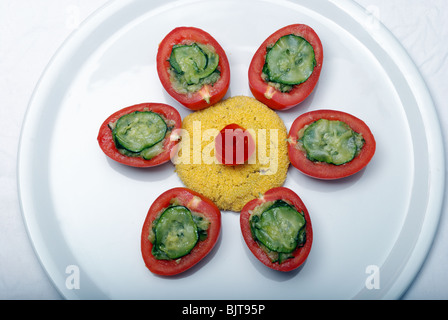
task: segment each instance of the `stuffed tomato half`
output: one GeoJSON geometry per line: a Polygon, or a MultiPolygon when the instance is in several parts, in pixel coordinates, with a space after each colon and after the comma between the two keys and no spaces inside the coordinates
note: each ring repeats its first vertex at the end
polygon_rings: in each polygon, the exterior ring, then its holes
{"type": "Polygon", "coordinates": [[[160,43],[157,54],[157,70],[159,78],[165,90],[177,101],[189,109],[194,110],[203,109],[214,104],[223,98],[229,88],[230,80],[230,69],[228,60],[225,51],[217,41],[208,33],[201,29],[192,27],[179,27],[172,30],[160,43]]]}
{"type": "Polygon", "coordinates": [[[315,31],[309,26],[302,24],[294,24],[282,28],[276,31],[264,41],[255,53],[251,61],[249,68],[249,83],[250,89],[255,98],[273,109],[280,110],[285,110],[296,106],[308,97],[314,89],[320,76],[323,62],[323,49],[321,41],[315,31]]]}
{"type": "Polygon", "coordinates": [[[376,142],[372,133],[366,123],[354,116],[344,112],[332,110],[316,110],[304,114],[295,119],[291,127],[288,137],[288,152],[291,164],[300,171],[305,174],[315,178],[327,180],[343,178],[355,174],[364,168],[371,161],[376,149],[376,142]]]}
{"type": "Polygon", "coordinates": [[[100,147],[105,154],[112,159],[118,162],[129,166],[138,167],[150,167],[162,164],[170,160],[172,151],[179,141],[175,133],[181,126],[181,117],[178,111],[169,105],[158,103],[143,103],[124,108],[116,112],[107,118],[101,125],[97,139],[100,147]]]}
{"type": "Polygon", "coordinates": [[[299,196],[293,190],[283,187],[278,187],[269,190],[261,197],[248,202],[243,208],[240,214],[240,224],[243,237],[249,249],[260,262],[272,269],[286,272],[296,269],[304,263],[310,252],[313,240],[313,232],[310,217],[307,209],[299,196]]]}
{"type": "Polygon", "coordinates": [[[153,203],[148,212],[143,225],[141,237],[141,252],[146,267],[153,273],[166,276],[176,275],[190,269],[205,257],[214,247],[218,239],[221,228],[221,213],[215,204],[201,194],[185,188],[173,188],[161,194],[153,203]]]}

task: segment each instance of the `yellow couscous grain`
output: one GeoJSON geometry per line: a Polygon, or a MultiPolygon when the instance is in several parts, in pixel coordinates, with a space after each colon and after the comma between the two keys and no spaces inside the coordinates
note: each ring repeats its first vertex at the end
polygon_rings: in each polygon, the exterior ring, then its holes
{"type": "Polygon", "coordinates": [[[184,118],[182,126],[182,138],[177,154],[173,160],[176,166],[176,172],[186,187],[202,194],[210,199],[222,210],[239,212],[246,203],[264,193],[271,188],[282,186],[286,178],[289,165],[287,146],[287,132],[284,124],[280,117],[272,110],[252,97],[238,96],[224,100],[209,108],[192,113],[184,118]],[[230,166],[220,164],[214,156],[214,139],[221,129],[233,122],[248,130],[253,137],[256,145],[255,151],[251,158],[245,164],[230,166]]]}

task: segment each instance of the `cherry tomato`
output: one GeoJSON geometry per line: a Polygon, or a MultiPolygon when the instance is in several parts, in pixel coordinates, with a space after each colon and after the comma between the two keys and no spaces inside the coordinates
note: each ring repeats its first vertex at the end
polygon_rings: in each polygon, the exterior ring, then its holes
{"type": "Polygon", "coordinates": [[[253,153],[255,149],[255,143],[250,133],[246,130],[237,124],[232,123],[224,127],[220,132],[215,139],[215,145],[216,157],[221,164],[228,165],[236,165],[245,163],[253,153]]]}

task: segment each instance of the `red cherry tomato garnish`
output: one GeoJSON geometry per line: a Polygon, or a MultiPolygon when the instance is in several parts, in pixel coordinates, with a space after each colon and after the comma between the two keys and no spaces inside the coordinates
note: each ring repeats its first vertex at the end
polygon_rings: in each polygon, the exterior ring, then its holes
{"type": "Polygon", "coordinates": [[[236,165],[245,163],[252,155],[255,149],[255,143],[250,133],[239,125],[233,123],[228,125],[222,129],[215,139],[215,155],[219,162],[225,165],[236,165]]]}

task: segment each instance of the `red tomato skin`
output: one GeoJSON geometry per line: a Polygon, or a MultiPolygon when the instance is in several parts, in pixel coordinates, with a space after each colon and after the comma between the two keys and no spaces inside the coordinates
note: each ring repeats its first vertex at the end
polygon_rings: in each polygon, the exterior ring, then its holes
{"type": "Polygon", "coordinates": [[[374,155],[376,148],[376,142],[372,133],[367,125],[363,121],[352,115],[344,112],[332,110],[317,110],[303,114],[296,119],[291,126],[288,136],[288,152],[290,161],[293,166],[304,174],[314,178],[325,180],[332,180],[347,177],[356,173],[363,169],[370,161],[374,155]],[[317,120],[321,119],[336,120],[342,121],[349,125],[355,132],[362,134],[365,143],[360,152],[352,161],[338,166],[322,162],[314,162],[309,160],[306,156],[305,152],[299,149],[297,145],[298,135],[299,130],[317,120]]]}
{"type": "Polygon", "coordinates": [[[219,237],[221,228],[221,213],[217,206],[209,199],[194,191],[183,187],[178,187],[166,191],[159,196],[152,204],[149,209],[143,225],[141,237],[141,251],[144,262],[146,266],[152,273],[164,276],[172,276],[183,272],[191,268],[208,255],[215,245],[219,237]],[[203,241],[199,241],[189,254],[177,260],[157,260],[151,253],[153,245],[148,239],[150,229],[154,220],[157,218],[157,215],[170,205],[170,201],[175,198],[182,205],[193,211],[203,214],[210,222],[207,238],[203,241]]]}
{"type": "Polygon", "coordinates": [[[198,110],[206,108],[218,102],[225,96],[230,84],[230,68],[227,56],[224,50],[218,42],[208,33],[199,28],[191,27],[179,27],[174,29],[166,35],[159,45],[156,61],[157,61],[157,72],[162,85],[167,92],[171,96],[185,107],[191,110],[198,110]],[[171,85],[170,76],[168,71],[170,67],[169,59],[173,45],[180,44],[188,44],[193,42],[212,45],[219,56],[219,60],[218,69],[221,73],[220,79],[214,84],[206,87],[209,95],[209,103],[205,100],[201,92],[204,88],[197,92],[189,94],[184,94],[176,92],[171,85]]]}
{"type": "Polygon", "coordinates": [[[310,217],[308,211],[300,197],[295,192],[288,188],[282,187],[278,187],[269,190],[261,197],[250,201],[244,206],[240,214],[240,224],[243,237],[248,247],[258,260],[268,267],[278,271],[287,272],[296,269],[305,262],[311,250],[313,239],[313,231],[310,217]],[[249,219],[250,220],[251,211],[263,203],[278,200],[284,200],[295,207],[298,212],[303,211],[306,222],[306,241],[304,246],[298,248],[292,253],[294,258],[288,259],[282,263],[273,263],[267,255],[254,239],[252,236],[249,219]]]}
{"type": "Polygon", "coordinates": [[[287,110],[299,104],[307,98],[313,91],[319,79],[323,63],[323,47],[320,39],[314,30],[309,26],[302,24],[294,24],[282,28],[276,31],[263,42],[254,55],[249,66],[249,83],[250,89],[255,98],[275,110],[287,110]],[[290,92],[283,93],[272,88],[261,78],[262,70],[265,63],[266,47],[274,44],[281,36],[292,34],[302,37],[312,45],[315,53],[316,65],[310,77],[303,83],[295,86],[290,92]],[[269,98],[265,95],[266,92],[270,92],[268,96],[273,95],[269,98]]]}
{"type": "Polygon", "coordinates": [[[251,156],[255,150],[255,143],[251,135],[247,133],[245,129],[237,124],[232,123],[223,128],[220,132],[215,139],[215,149],[216,153],[215,155],[219,163],[232,166],[245,163],[251,156]],[[241,142],[242,138],[244,142],[243,146],[239,145],[238,142],[241,142]],[[233,155],[232,159],[228,156],[229,152],[233,155]],[[241,157],[240,152],[244,153],[242,159],[241,157]],[[228,134],[227,131],[232,131],[233,133],[228,134]],[[235,136],[236,141],[232,140],[235,136]],[[243,149],[241,152],[241,148],[243,149]]]}
{"type": "Polygon", "coordinates": [[[122,109],[109,116],[101,125],[97,139],[100,147],[105,154],[110,158],[122,164],[134,167],[153,167],[165,163],[171,159],[171,154],[178,142],[178,139],[171,139],[172,135],[178,130],[180,130],[182,121],[179,112],[174,108],[168,105],[159,103],[143,103],[131,106],[122,109]],[[174,127],[170,134],[166,139],[164,143],[164,151],[160,154],[149,160],[138,157],[129,157],[122,154],[117,149],[113,138],[112,131],[108,126],[109,123],[115,122],[122,116],[137,111],[149,111],[147,110],[163,115],[166,119],[174,121],[174,127]]]}

